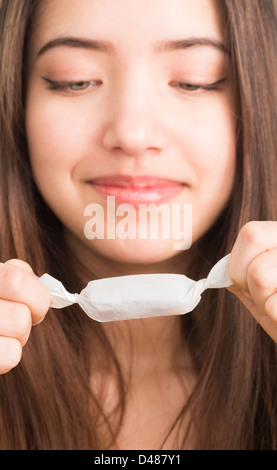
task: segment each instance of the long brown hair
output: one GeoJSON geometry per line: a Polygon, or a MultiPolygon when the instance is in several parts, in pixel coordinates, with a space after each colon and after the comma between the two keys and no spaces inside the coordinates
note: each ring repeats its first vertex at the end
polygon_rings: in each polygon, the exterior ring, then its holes
{"type": "MultiPolygon", "coordinates": [[[[75,305],[63,311],[49,312],[44,322],[34,328],[29,341],[24,348],[22,360],[16,368],[0,377],[0,449],[103,449],[115,445],[116,434],[124,415],[124,399],[127,387],[114,352],[99,324],[88,319],[75,305]],[[104,385],[107,371],[114,374],[117,381],[118,401],[113,411],[113,427],[101,409],[102,388],[93,391],[91,384],[94,369],[101,355],[104,385]]],[[[185,447],[191,428],[198,438],[194,448],[207,449],[277,449],[277,367],[276,346],[234,296],[225,290],[204,292],[203,300],[193,312],[182,319],[184,330],[184,343],[190,350],[197,373],[197,381],[194,389],[173,427],[179,427],[179,448],[185,447]],[[189,409],[192,423],[184,428],[183,419],[189,409]]],[[[212,265],[222,256],[230,251],[240,228],[249,220],[277,220],[277,134],[275,129],[277,96],[277,4],[276,0],[221,0],[220,4],[225,19],[226,43],[229,50],[238,101],[237,173],[234,188],[229,204],[214,226],[194,247],[195,259],[189,274],[196,279],[205,276],[212,265]]],[[[47,271],[62,280],[70,291],[80,291],[79,281],[70,270],[70,260],[64,250],[62,226],[44,202],[35,185],[29,163],[24,124],[24,54],[26,41],[39,0],[0,0],[0,212],[1,216],[0,247],[1,262],[11,258],[19,258],[30,263],[37,275],[47,271]]]]}

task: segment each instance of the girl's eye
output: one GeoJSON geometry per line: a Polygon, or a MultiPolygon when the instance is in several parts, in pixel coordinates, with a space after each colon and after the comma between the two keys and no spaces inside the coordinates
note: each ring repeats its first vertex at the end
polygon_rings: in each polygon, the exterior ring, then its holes
{"type": "Polygon", "coordinates": [[[88,90],[97,86],[103,83],[99,80],[82,81],[74,82],[56,82],[49,79],[45,77],[41,77],[49,84],[48,89],[58,91],[64,91],[70,93],[78,93],[88,90]]]}
{"type": "Polygon", "coordinates": [[[82,82],[73,83],[69,84],[69,88],[73,90],[74,91],[81,91],[87,89],[90,85],[91,82],[87,81],[80,81],[82,82]]]}
{"type": "Polygon", "coordinates": [[[197,90],[202,87],[200,85],[196,85],[184,83],[178,83],[174,82],[173,85],[174,86],[175,86],[188,91],[195,91],[197,90]]]}
{"type": "MultiPolygon", "coordinates": [[[[73,93],[77,94],[95,87],[100,85],[103,83],[99,80],[82,81],[74,82],[56,82],[49,79],[45,77],[41,77],[49,84],[48,89],[58,91],[64,91],[69,93],[73,93]]],[[[220,90],[220,84],[224,82],[228,78],[223,78],[213,83],[205,85],[195,84],[173,81],[169,83],[173,87],[178,88],[186,92],[198,92],[206,90],[220,90]]]]}
{"type": "Polygon", "coordinates": [[[182,89],[183,90],[189,92],[195,92],[203,90],[219,90],[221,89],[219,85],[225,81],[226,81],[226,77],[221,79],[211,84],[203,85],[197,84],[193,84],[181,82],[174,81],[170,83],[171,86],[182,89]]]}

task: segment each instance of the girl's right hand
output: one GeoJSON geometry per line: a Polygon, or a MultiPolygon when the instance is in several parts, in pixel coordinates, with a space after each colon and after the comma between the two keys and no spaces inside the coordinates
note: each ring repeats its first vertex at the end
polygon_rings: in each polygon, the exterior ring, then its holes
{"type": "Polygon", "coordinates": [[[13,259],[4,263],[0,263],[0,375],[7,372],[18,364],[21,358],[22,352],[22,348],[26,343],[29,337],[32,326],[41,322],[45,316],[50,306],[50,297],[48,292],[39,282],[31,267],[25,262],[17,259],[13,259]]]}

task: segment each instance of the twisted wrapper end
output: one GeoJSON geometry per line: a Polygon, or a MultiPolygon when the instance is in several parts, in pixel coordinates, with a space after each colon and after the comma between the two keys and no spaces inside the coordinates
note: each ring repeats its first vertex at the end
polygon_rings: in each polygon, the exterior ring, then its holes
{"type": "Polygon", "coordinates": [[[62,308],[66,307],[78,302],[77,294],[72,294],[67,291],[61,282],[57,280],[48,274],[43,274],[39,279],[40,284],[44,286],[49,292],[51,297],[51,302],[50,307],[57,308],[62,308]]]}

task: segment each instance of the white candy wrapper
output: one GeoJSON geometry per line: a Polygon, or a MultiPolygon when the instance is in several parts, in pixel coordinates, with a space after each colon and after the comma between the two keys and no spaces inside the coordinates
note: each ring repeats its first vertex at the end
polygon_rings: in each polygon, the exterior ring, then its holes
{"type": "Polygon", "coordinates": [[[228,274],[228,263],[230,255],[226,255],[211,270],[207,278],[197,281],[192,280],[184,275],[176,274],[153,274],[131,275],[103,279],[91,281],[79,294],[71,294],[64,287],[62,283],[48,274],[43,274],[38,281],[48,290],[52,301],[50,306],[59,309],[73,304],[78,303],[88,316],[97,321],[105,322],[150,317],[186,314],[192,311],[200,301],[202,292],[209,288],[218,288],[229,287],[232,283],[228,274]]]}

